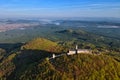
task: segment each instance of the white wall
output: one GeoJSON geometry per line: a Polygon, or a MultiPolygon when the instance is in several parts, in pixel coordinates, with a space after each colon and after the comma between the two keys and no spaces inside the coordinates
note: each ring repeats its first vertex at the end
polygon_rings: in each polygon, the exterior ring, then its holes
{"type": "Polygon", "coordinates": [[[76,54],[76,51],[68,51],[70,52],[66,54],[70,55],[76,54]]]}

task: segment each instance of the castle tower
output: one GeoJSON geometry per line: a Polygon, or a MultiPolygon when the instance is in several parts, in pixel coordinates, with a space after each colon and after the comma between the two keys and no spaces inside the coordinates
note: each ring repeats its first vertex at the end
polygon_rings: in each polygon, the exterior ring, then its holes
{"type": "Polygon", "coordinates": [[[77,55],[78,49],[78,45],[76,45],[76,51],[75,49],[76,53],[77,55]]]}
{"type": "Polygon", "coordinates": [[[53,59],[56,57],[54,53],[52,56],[53,59]]]}
{"type": "Polygon", "coordinates": [[[78,45],[76,45],[76,50],[78,50],[78,45]]]}

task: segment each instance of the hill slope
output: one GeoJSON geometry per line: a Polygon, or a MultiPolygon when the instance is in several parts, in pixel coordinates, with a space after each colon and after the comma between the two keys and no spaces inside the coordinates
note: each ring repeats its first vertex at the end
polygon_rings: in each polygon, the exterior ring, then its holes
{"type": "Polygon", "coordinates": [[[26,45],[22,46],[22,48],[20,49],[25,50],[41,50],[51,52],[59,53],[61,49],[61,47],[56,43],[52,41],[42,38],[39,38],[35,39],[27,43],[26,45]]]}
{"type": "Polygon", "coordinates": [[[39,79],[41,80],[45,79],[43,80],[119,80],[120,78],[120,73],[119,73],[120,71],[119,66],[120,68],[120,63],[119,63],[110,57],[106,56],[96,56],[92,55],[78,54],[80,55],[68,56],[64,56],[48,61],[49,60],[44,60],[41,62],[37,64],[30,66],[20,77],[20,79],[25,80],[27,79],[32,80],[32,79],[39,80],[39,79]]]}
{"type": "Polygon", "coordinates": [[[27,43],[21,47],[21,50],[13,53],[7,54],[5,57],[2,52],[1,54],[0,59],[0,79],[5,79],[9,77],[10,77],[12,80],[13,76],[14,78],[16,73],[22,74],[22,71],[26,70],[30,65],[40,61],[41,60],[47,57],[51,57],[52,55],[52,53],[60,53],[63,48],[56,43],[52,41],[42,38],[38,38],[36,39],[35,39],[27,43]]]}

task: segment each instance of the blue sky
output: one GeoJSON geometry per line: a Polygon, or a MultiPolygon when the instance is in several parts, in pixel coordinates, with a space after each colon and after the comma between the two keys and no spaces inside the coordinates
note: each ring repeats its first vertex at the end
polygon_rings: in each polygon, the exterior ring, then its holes
{"type": "Polygon", "coordinates": [[[0,17],[115,17],[120,18],[120,0],[0,0],[0,17]]]}

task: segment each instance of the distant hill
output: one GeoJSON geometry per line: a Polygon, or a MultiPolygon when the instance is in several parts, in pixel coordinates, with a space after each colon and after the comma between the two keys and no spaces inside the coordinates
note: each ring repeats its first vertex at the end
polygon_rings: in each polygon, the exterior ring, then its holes
{"type": "Polygon", "coordinates": [[[88,43],[86,44],[91,43],[95,45],[95,46],[102,47],[111,48],[109,47],[114,48],[112,47],[116,48],[120,47],[120,46],[116,44],[120,44],[120,40],[118,39],[113,38],[111,37],[107,37],[103,35],[99,35],[91,32],[86,31],[82,29],[64,29],[66,30],[56,31],[56,35],[57,34],[65,38],[60,38],[64,41],[71,41],[69,40],[73,41],[78,44],[81,43],[88,43]]]}
{"type": "Polygon", "coordinates": [[[68,29],[67,30],[57,31],[59,33],[68,33],[81,34],[86,34],[88,33],[83,30],[79,30],[81,29],[74,31],[76,30],[68,29]]]}

